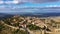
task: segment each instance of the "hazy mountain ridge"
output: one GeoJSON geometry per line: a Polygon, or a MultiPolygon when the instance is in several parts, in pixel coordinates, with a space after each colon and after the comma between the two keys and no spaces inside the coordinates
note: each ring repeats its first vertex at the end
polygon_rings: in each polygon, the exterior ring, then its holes
{"type": "MultiPolygon", "coordinates": [[[[60,16],[60,13],[34,13],[36,14],[32,13],[27,13],[23,14],[19,14],[17,15],[29,16],[41,17],[45,17],[54,16],[60,16]]],[[[12,14],[0,13],[1,17],[0,15],[0,18],[5,18],[10,17],[15,15],[17,14],[12,14]]]]}
{"type": "Polygon", "coordinates": [[[0,19],[1,19],[7,18],[12,16],[14,15],[4,13],[0,13],[0,19]]]}

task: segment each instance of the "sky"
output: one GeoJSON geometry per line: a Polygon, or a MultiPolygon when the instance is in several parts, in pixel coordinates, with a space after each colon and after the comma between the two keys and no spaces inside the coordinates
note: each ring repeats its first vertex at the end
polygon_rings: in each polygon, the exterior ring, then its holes
{"type": "Polygon", "coordinates": [[[60,5],[60,0],[0,0],[0,6],[5,6],[3,5],[7,6],[5,5],[12,6],[16,6],[14,5],[21,6],[55,6],[53,5],[58,6],[60,5]]]}
{"type": "Polygon", "coordinates": [[[0,6],[59,6],[60,4],[60,0],[0,0],[0,6]]]}
{"type": "MultiPolygon", "coordinates": [[[[0,0],[0,12],[18,12],[18,9],[21,9],[21,8],[26,8],[26,7],[60,7],[60,0],[0,0]],[[17,9],[16,11],[15,9],[17,9]],[[9,8],[9,9],[8,8],[9,8]],[[8,9],[8,10],[7,9],[8,9]],[[9,10],[9,11],[8,10],[9,10]],[[15,10],[15,11],[14,11],[15,10]]],[[[33,9],[35,11],[36,9],[33,9]]],[[[25,10],[25,12],[28,12],[25,10]]],[[[30,10],[32,12],[31,9],[30,10]]],[[[22,10],[21,10],[22,11],[22,10]]],[[[23,12],[24,12],[24,11],[23,12]]]]}

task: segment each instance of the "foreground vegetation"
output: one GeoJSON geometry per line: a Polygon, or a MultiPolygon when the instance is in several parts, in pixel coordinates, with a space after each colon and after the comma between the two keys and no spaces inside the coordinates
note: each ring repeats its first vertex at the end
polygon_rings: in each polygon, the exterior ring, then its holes
{"type": "Polygon", "coordinates": [[[48,31],[50,32],[53,31],[49,28],[56,28],[58,23],[59,25],[60,23],[60,22],[57,22],[52,19],[48,20],[47,18],[45,19],[41,19],[37,17],[33,17],[27,16],[29,17],[25,16],[27,17],[23,16],[12,16],[14,17],[5,18],[7,19],[0,20],[0,34],[26,34],[30,34],[30,32],[35,31],[40,31],[41,33],[43,30],[45,34],[46,32],[44,31],[48,31]],[[3,33],[3,32],[4,32],[5,33],[3,33]]]}

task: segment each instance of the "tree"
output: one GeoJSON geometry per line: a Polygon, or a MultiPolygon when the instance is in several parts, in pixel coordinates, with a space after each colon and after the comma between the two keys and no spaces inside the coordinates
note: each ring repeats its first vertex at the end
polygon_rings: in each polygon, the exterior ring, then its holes
{"type": "Polygon", "coordinates": [[[5,28],[2,23],[1,25],[0,23],[0,32],[5,28]]]}
{"type": "Polygon", "coordinates": [[[24,31],[19,29],[15,30],[14,29],[13,34],[28,34],[24,31]]]}
{"type": "Polygon", "coordinates": [[[26,26],[31,30],[37,30],[42,29],[40,27],[32,24],[26,26]]]}

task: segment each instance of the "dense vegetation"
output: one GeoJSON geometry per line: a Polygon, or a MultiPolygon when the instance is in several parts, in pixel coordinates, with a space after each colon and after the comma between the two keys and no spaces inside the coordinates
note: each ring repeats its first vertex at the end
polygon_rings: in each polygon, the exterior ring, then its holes
{"type": "Polygon", "coordinates": [[[31,30],[37,30],[42,29],[40,27],[32,24],[30,24],[26,26],[31,30]]]}

